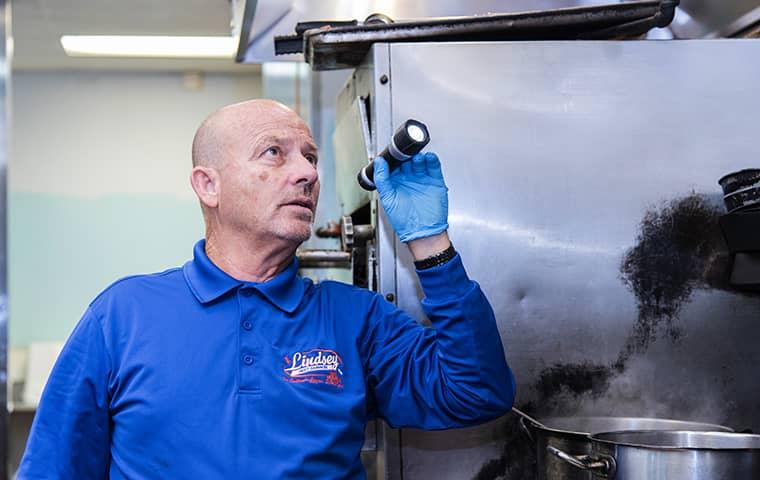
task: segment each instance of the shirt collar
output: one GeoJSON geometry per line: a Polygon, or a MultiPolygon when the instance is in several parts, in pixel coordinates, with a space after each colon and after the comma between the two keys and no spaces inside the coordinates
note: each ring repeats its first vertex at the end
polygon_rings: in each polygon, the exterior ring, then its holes
{"type": "Polygon", "coordinates": [[[298,276],[298,262],[295,256],[291,262],[284,270],[268,281],[260,283],[242,281],[234,278],[222,270],[209,259],[205,251],[205,240],[201,240],[195,243],[193,260],[187,262],[183,268],[185,278],[192,292],[201,303],[208,303],[217,299],[236,287],[244,287],[256,289],[273,304],[286,312],[291,313],[297,308],[303,297],[305,288],[303,280],[298,276]]]}

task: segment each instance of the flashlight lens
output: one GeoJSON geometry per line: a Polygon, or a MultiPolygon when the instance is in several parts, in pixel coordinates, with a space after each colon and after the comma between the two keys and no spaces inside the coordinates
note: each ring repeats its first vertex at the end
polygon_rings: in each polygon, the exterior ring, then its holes
{"type": "Polygon", "coordinates": [[[407,133],[414,141],[419,142],[423,141],[425,139],[425,135],[423,131],[419,126],[415,125],[409,125],[407,128],[407,133]]]}

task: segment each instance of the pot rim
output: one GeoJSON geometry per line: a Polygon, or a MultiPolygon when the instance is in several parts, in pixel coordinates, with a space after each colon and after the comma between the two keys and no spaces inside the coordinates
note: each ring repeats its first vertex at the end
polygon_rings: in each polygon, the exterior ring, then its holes
{"type": "Polygon", "coordinates": [[[616,441],[597,438],[597,435],[609,435],[629,433],[666,433],[670,434],[679,433],[684,433],[714,436],[719,436],[728,435],[735,438],[747,438],[747,437],[760,439],[760,435],[720,431],[707,431],[673,430],[668,431],[656,430],[619,430],[621,431],[601,432],[589,436],[590,442],[620,447],[627,447],[640,448],[648,450],[683,451],[735,451],[760,452],[760,444],[757,448],[751,447],[691,447],[667,445],[649,445],[644,443],[640,444],[634,442],[616,441]]]}
{"type": "MultiPolygon", "coordinates": [[[[735,431],[731,428],[723,425],[695,421],[653,417],[609,416],[558,416],[556,417],[536,418],[544,425],[539,425],[522,417],[519,419],[524,424],[530,424],[530,426],[538,430],[556,433],[588,437],[598,433],[616,433],[626,431],[644,431],[642,430],[622,430],[599,432],[584,432],[572,430],[566,430],[557,428],[553,428],[547,425],[553,420],[564,419],[590,420],[595,419],[614,419],[620,421],[650,421],[654,420],[658,421],[671,422],[683,424],[702,425],[706,427],[713,428],[715,432],[732,433],[735,431]]],[[[672,430],[650,430],[649,431],[674,431],[672,430]]],[[[690,431],[685,429],[675,431],[690,431]]]]}

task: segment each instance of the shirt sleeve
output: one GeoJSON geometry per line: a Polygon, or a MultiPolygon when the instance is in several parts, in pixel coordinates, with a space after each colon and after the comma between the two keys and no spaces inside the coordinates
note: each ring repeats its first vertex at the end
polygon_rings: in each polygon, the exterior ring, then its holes
{"type": "Polygon", "coordinates": [[[511,408],[515,393],[515,381],[506,359],[492,308],[477,283],[467,277],[461,258],[457,256],[445,264],[417,272],[425,295],[422,306],[433,326],[424,328],[406,313],[376,295],[370,309],[369,328],[364,343],[368,385],[377,414],[394,427],[409,427],[429,429],[440,429],[475,425],[504,414],[511,408]]]}
{"type": "Polygon", "coordinates": [[[16,478],[20,480],[43,479],[107,479],[110,457],[110,431],[108,409],[108,381],[110,370],[110,363],[100,322],[89,308],[68,339],[48,379],[34,419],[24,455],[16,478]]]}

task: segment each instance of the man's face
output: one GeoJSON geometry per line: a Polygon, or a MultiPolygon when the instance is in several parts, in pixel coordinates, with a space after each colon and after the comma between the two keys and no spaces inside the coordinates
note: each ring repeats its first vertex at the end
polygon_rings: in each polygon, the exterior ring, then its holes
{"type": "Polygon", "coordinates": [[[319,194],[320,186],[316,167],[318,152],[308,127],[293,111],[282,108],[266,110],[240,122],[235,128],[240,138],[230,144],[225,165],[220,169],[219,218],[227,227],[267,240],[283,240],[294,243],[301,243],[309,238],[319,194]]]}

